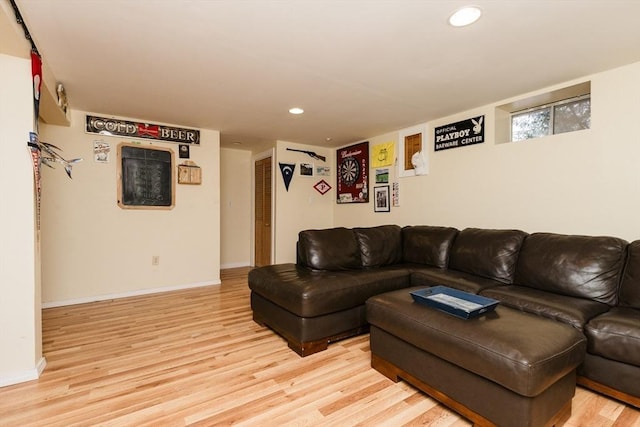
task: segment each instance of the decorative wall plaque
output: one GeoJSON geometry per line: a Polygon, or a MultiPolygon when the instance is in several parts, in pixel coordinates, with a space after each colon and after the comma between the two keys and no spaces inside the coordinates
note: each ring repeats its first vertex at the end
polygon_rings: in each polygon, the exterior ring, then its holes
{"type": "Polygon", "coordinates": [[[369,142],[367,141],[337,150],[337,203],[368,203],[369,199],[369,142]]]}

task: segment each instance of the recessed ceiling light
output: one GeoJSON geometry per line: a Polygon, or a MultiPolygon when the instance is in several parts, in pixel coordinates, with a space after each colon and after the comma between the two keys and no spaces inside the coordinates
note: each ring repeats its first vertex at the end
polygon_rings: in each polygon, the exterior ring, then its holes
{"type": "Polygon", "coordinates": [[[289,113],[296,115],[298,115],[304,113],[304,110],[301,108],[296,107],[294,108],[289,109],[289,113]]]}
{"type": "Polygon", "coordinates": [[[476,6],[466,6],[460,9],[459,9],[452,14],[449,19],[449,23],[453,26],[458,27],[469,25],[477,21],[481,17],[482,13],[481,9],[476,6]]]}

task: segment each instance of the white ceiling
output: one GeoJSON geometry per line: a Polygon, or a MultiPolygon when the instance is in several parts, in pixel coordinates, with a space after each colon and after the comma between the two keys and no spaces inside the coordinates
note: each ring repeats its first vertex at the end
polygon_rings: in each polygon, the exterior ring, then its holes
{"type": "Polygon", "coordinates": [[[455,28],[447,24],[448,16],[467,1],[443,0],[15,0],[38,47],[59,81],[65,84],[71,107],[91,112],[221,131],[222,145],[248,149],[258,142],[280,140],[336,147],[640,60],[640,0],[472,0],[485,11],[481,19],[471,27],[455,28]],[[295,105],[306,109],[302,116],[293,116],[286,111],[295,105]]]}

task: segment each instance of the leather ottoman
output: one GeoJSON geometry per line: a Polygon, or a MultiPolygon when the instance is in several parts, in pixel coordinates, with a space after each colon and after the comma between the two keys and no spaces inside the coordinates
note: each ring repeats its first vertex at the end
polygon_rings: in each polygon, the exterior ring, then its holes
{"type": "Polygon", "coordinates": [[[493,311],[476,318],[465,320],[413,302],[410,293],[418,287],[383,294],[370,298],[366,304],[367,319],[371,326],[372,367],[396,382],[401,378],[448,406],[477,425],[524,426],[561,425],[571,415],[571,402],[575,392],[577,366],[583,361],[586,348],[586,338],[576,329],[560,322],[500,306],[493,311]]]}

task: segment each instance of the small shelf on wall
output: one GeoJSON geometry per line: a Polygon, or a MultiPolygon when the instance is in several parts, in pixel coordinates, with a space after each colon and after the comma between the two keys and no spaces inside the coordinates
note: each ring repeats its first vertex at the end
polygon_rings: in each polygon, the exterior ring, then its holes
{"type": "Polygon", "coordinates": [[[41,92],[39,114],[41,120],[48,124],[70,127],[70,120],[68,116],[68,111],[64,109],[58,104],[57,83],[50,69],[44,59],[42,64],[43,80],[41,87],[41,92]]]}

